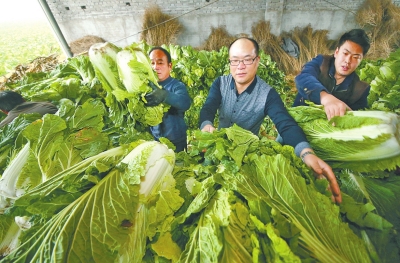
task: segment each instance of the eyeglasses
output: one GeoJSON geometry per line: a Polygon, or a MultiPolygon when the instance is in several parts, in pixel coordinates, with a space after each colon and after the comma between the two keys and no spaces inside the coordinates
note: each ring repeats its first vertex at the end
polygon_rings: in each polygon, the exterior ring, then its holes
{"type": "Polygon", "coordinates": [[[248,58],[241,60],[229,60],[230,65],[233,66],[237,66],[241,63],[239,62],[243,62],[244,65],[249,65],[253,64],[254,60],[259,56],[254,57],[256,58],[250,59],[252,58],[248,58]]]}

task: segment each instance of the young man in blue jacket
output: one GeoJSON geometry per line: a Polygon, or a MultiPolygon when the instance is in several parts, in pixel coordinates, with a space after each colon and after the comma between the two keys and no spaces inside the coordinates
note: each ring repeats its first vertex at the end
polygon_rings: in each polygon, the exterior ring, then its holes
{"type": "Polygon", "coordinates": [[[213,125],[217,110],[219,114],[219,128],[224,128],[231,127],[234,123],[241,127],[258,135],[262,122],[267,115],[271,118],[286,143],[294,148],[296,155],[301,157],[304,163],[313,170],[318,178],[326,178],[329,182],[331,191],[336,202],[341,203],[341,196],[339,187],[334,174],[330,166],[321,159],[316,156],[309,144],[303,131],[287,111],[277,91],[256,75],[259,63],[259,48],[258,43],[253,39],[244,37],[236,40],[229,47],[230,74],[218,77],[211,86],[207,99],[200,112],[200,129],[205,132],[212,132],[216,129],[213,125]]]}
{"type": "Polygon", "coordinates": [[[294,102],[293,106],[306,105],[307,100],[319,105],[323,105],[328,119],[330,119],[335,116],[343,116],[347,110],[357,110],[367,108],[368,104],[367,98],[369,94],[370,88],[369,84],[360,80],[355,71],[370,48],[370,41],[363,29],[353,29],[341,36],[336,49],[333,55],[318,55],[309,62],[305,64],[300,74],[296,76],[295,81],[298,92],[294,102]]]}
{"type": "Polygon", "coordinates": [[[152,67],[155,71],[159,79],[158,84],[162,85],[162,89],[157,88],[152,92],[145,96],[148,106],[155,106],[161,103],[167,104],[171,106],[169,110],[165,113],[161,124],[154,126],[150,128],[152,134],[157,141],[160,137],[164,137],[170,140],[176,147],[175,151],[178,152],[185,150],[187,147],[187,126],[184,119],[184,112],[189,109],[191,104],[191,100],[186,87],[183,83],[171,77],[170,73],[172,69],[172,63],[170,53],[162,47],[155,47],[150,50],[149,55],[152,67]]]}

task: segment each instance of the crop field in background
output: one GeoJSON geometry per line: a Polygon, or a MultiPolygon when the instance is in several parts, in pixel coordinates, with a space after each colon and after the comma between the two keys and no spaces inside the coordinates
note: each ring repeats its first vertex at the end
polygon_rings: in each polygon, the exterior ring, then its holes
{"type": "Polygon", "coordinates": [[[16,66],[21,64],[23,65],[27,64],[34,59],[41,56],[47,56],[54,53],[62,55],[62,51],[49,25],[45,22],[30,22],[26,23],[14,23],[0,24],[0,76],[3,76],[13,70],[16,66]]]}

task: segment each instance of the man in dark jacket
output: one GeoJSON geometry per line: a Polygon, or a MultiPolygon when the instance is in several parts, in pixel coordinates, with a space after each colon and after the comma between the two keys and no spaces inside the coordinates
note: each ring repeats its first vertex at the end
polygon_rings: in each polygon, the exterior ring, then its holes
{"type": "Polygon", "coordinates": [[[265,117],[269,116],[274,123],[286,143],[294,148],[295,154],[301,158],[305,164],[313,170],[318,178],[326,178],[329,182],[332,193],[336,202],[341,203],[341,198],[340,189],[337,182],[331,167],[316,155],[309,144],[303,131],[287,111],[277,91],[256,75],[260,60],[259,53],[259,45],[254,39],[243,37],[234,41],[229,47],[229,54],[230,74],[218,77],[213,83],[211,87],[205,103],[202,108],[200,114],[200,130],[206,132],[212,132],[216,130],[214,126],[214,120],[218,111],[218,128],[227,128],[235,124],[258,135],[259,129],[265,117]]]}
{"type": "Polygon", "coordinates": [[[171,77],[170,73],[172,69],[172,63],[170,53],[162,47],[155,47],[150,50],[149,54],[152,67],[157,74],[159,80],[158,84],[162,85],[162,89],[157,88],[152,92],[145,96],[148,106],[156,106],[162,102],[171,106],[167,113],[165,113],[161,124],[151,127],[152,134],[157,141],[160,137],[164,137],[170,140],[176,147],[175,151],[179,152],[187,148],[187,126],[184,119],[184,112],[189,109],[191,104],[191,100],[186,87],[183,83],[171,77]]]}
{"type": "Polygon", "coordinates": [[[323,105],[328,119],[330,119],[335,116],[341,116],[345,114],[346,110],[357,110],[367,108],[368,104],[367,98],[369,94],[370,88],[369,84],[360,80],[355,71],[370,48],[370,41],[363,29],[353,29],[341,36],[334,54],[330,56],[326,55],[319,55],[309,62],[305,64],[300,74],[296,76],[295,81],[298,92],[293,106],[306,105],[306,100],[310,101],[316,104],[323,105]]]}
{"type": "Polygon", "coordinates": [[[4,112],[7,116],[0,124],[0,128],[1,128],[13,121],[17,117],[21,114],[26,113],[38,113],[42,115],[49,113],[53,114],[57,112],[58,108],[50,102],[26,102],[20,94],[10,90],[0,92],[0,110],[4,112]]]}

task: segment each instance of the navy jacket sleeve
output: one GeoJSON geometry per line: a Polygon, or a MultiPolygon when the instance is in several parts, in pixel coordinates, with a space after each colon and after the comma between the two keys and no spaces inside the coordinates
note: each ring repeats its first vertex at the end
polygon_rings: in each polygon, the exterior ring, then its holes
{"type": "Polygon", "coordinates": [[[311,148],[308,142],[305,134],[301,128],[296,122],[286,109],[279,95],[275,89],[270,89],[266,102],[265,109],[265,115],[269,116],[275,125],[278,132],[283,139],[284,143],[293,147],[294,147],[296,155],[299,156],[301,151],[305,148],[311,148]]]}
{"type": "Polygon", "coordinates": [[[222,97],[220,89],[220,78],[217,78],[213,83],[209,91],[209,93],[205,102],[200,112],[200,116],[199,125],[201,130],[205,125],[211,124],[209,125],[214,125],[214,121],[217,111],[220,106],[222,99],[222,97]]]}
{"type": "Polygon", "coordinates": [[[321,104],[320,99],[320,94],[322,90],[328,92],[327,90],[318,79],[320,72],[320,66],[323,61],[323,55],[318,55],[310,61],[306,63],[303,67],[302,71],[295,77],[295,81],[296,87],[300,95],[307,100],[309,100],[317,104],[321,104]]]}
{"type": "Polygon", "coordinates": [[[168,92],[167,96],[164,102],[179,110],[181,110],[185,111],[189,109],[191,104],[191,99],[189,95],[186,87],[185,84],[175,79],[174,78],[171,82],[164,86],[164,87],[168,92]]]}

